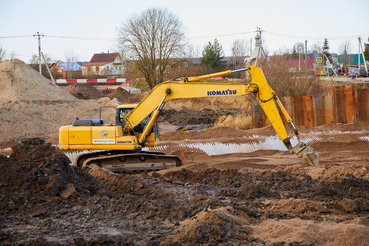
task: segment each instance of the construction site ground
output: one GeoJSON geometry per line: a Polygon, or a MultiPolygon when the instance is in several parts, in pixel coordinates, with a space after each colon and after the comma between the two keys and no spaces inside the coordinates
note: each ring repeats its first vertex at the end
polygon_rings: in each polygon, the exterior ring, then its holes
{"type": "MultiPolygon", "coordinates": [[[[116,174],[97,167],[83,169],[71,165],[66,153],[58,149],[58,130],[61,125],[70,125],[74,118],[98,118],[100,106],[139,101],[141,96],[132,96],[119,89],[109,93],[102,88],[96,88],[88,85],[61,87],[53,84],[18,59],[0,63],[0,170],[0,245],[369,245],[369,121],[346,124],[330,124],[318,127],[298,126],[302,140],[311,144],[319,152],[320,160],[318,167],[309,166],[280,147],[280,141],[271,127],[247,130],[215,125],[219,118],[249,113],[249,99],[242,98],[222,99],[218,101],[197,100],[193,101],[175,101],[165,106],[160,125],[160,145],[153,149],[180,156],[183,162],[181,167],[156,172],[133,174],[116,174]]],[[[114,118],[108,110],[103,116],[108,120],[114,118]]]]}

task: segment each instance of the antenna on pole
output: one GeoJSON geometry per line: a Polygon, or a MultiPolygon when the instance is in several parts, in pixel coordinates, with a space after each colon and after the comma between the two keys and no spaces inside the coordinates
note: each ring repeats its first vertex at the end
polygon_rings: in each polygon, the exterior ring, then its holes
{"type": "Polygon", "coordinates": [[[38,37],[38,42],[39,58],[39,70],[40,74],[42,74],[41,67],[41,37],[44,37],[44,34],[42,33],[36,32],[38,33],[33,35],[34,37],[38,37]]]}
{"type": "Polygon", "coordinates": [[[257,26],[255,33],[256,32],[257,32],[257,36],[255,37],[256,45],[255,43],[255,48],[258,47],[257,53],[255,66],[257,66],[257,63],[260,55],[260,51],[262,51],[262,52],[265,57],[265,53],[263,49],[262,42],[262,37],[261,37],[263,30],[257,26]]]}

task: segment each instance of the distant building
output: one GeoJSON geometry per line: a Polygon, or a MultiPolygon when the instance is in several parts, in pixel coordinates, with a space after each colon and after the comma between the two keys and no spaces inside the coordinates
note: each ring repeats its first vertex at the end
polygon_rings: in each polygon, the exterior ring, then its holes
{"type": "MultiPolygon", "coordinates": [[[[347,68],[349,72],[351,69],[358,68],[359,64],[359,55],[357,54],[348,54],[346,55],[338,55],[338,63],[340,64],[344,64],[347,68]]],[[[363,56],[361,54],[360,56],[360,66],[361,68],[365,68],[363,56]]],[[[365,58],[368,59],[369,59],[369,58],[365,58]]],[[[368,62],[367,63],[368,65],[368,62]]]]}
{"type": "Polygon", "coordinates": [[[195,65],[200,64],[200,58],[170,58],[168,62],[169,62],[171,68],[190,67],[194,66],[195,65]]]}
{"type": "Polygon", "coordinates": [[[198,74],[198,66],[196,66],[200,64],[200,59],[198,58],[171,58],[168,60],[168,64],[165,72],[167,76],[172,77],[195,76],[199,75],[198,74]]]}
{"type": "Polygon", "coordinates": [[[90,61],[87,63],[82,65],[82,74],[84,77],[93,76],[123,76],[124,72],[124,69],[122,57],[117,53],[101,53],[99,54],[94,54],[90,61]]]}
{"type": "Polygon", "coordinates": [[[49,68],[55,80],[56,79],[62,79],[77,78],[81,78],[82,74],[82,66],[75,62],[55,62],[57,63],[53,63],[49,68]]]}

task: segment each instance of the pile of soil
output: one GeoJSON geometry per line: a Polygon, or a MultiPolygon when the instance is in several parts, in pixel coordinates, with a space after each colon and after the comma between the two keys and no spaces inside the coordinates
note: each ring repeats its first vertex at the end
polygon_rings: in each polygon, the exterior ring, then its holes
{"type": "Polygon", "coordinates": [[[239,109],[229,110],[221,110],[203,109],[200,111],[188,111],[182,110],[178,111],[174,109],[163,109],[158,122],[167,122],[173,125],[179,126],[194,125],[205,124],[209,126],[213,126],[216,121],[222,116],[235,115],[240,114],[245,112],[239,109]]]}
{"type": "Polygon", "coordinates": [[[45,140],[40,138],[34,138],[32,139],[26,139],[14,146],[10,157],[0,156],[0,163],[2,171],[0,176],[1,184],[0,183],[2,197],[0,204],[0,209],[6,211],[16,211],[29,212],[31,216],[41,216],[48,211],[38,204],[51,202],[52,203],[61,203],[63,198],[68,198],[74,201],[79,197],[95,195],[99,192],[105,195],[108,191],[103,189],[92,177],[76,167],[71,167],[69,159],[55,147],[49,143],[45,144],[45,140]]]}
{"type": "Polygon", "coordinates": [[[118,87],[118,88],[114,90],[110,93],[106,95],[107,97],[111,99],[116,98],[120,103],[124,104],[135,103],[139,103],[144,98],[144,94],[132,94],[122,88],[118,87]]]}
{"type": "MultiPolygon", "coordinates": [[[[0,167],[2,171],[0,175],[0,244],[29,245],[209,245],[362,245],[368,244],[369,222],[369,204],[368,195],[369,183],[367,179],[346,172],[328,179],[313,178],[309,174],[285,170],[227,169],[223,170],[212,168],[194,172],[186,168],[165,173],[117,174],[95,167],[84,169],[70,166],[67,158],[54,147],[39,138],[24,140],[14,147],[12,155],[8,158],[0,155],[0,167]]],[[[325,171],[328,177],[330,168],[326,166],[325,171]]]]}
{"type": "Polygon", "coordinates": [[[65,87],[66,90],[71,94],[76,97],[76,98],[85,100],[88,99],[98,99],[104,97],[105,95],[103,92],[97,89],[93,86],[89,84],[73,84],[65,87]]]}
{"type": "MultiPolygon", "coordinates": [[[[83,118],[98,118],[100,105],[96,102],[80,100],[71,95],[68,91],[54,84],[22,61],[16,59],[4,61],[0,65],[0,120],[1,124],[0,133],[0,140],[13,140],[25,138],[39,137],[48,138],[57,138],[59,127],[65,125],[70,125],[76,117],[83,118]]],[[[112,102],[105,102],[105,105],[113,104],[116,107],[116,100],[108,100],[112,102]]],[[[111,113],[102,116],[109,118],[111,113]]]]}

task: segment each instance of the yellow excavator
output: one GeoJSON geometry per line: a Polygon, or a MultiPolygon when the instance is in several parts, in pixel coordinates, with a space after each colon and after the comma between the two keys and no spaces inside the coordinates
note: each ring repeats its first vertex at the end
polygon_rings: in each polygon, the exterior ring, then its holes
{"type": "Polygon", "coordinates": [[[181,166],[182,162],[179,157],[160,152],[144,151],[143,147],[157,146],[159,142],[158,118],[166,102],[173,99],[184,98],[232,96],[238,96],[252,94],[259,102],[277,134],[290,153],[302,158],[310,165],[314,166],[318,165],[319,156],[312,146],[300,141],[299,134],[290,117],[275,93],[267,83],[262,71],[259,67],[249,66],[251,67],[235,70],[231,70],[195,77],[176,79],[158,84],[139,104],[120,105],[116,108],[115,123],[105,124],[101,117],[101,108],[99,119],[75,119],[71,126],[62,126],[59,131],[59,148],[65,150],[96,150],[96,151],[80,155],[76,160],[76,165],[82,167],[92,165],[100,166],[115,172],[129,172],[158,170],[181,166]],[[224,76],[248,70],[251,74],[251,83],[247,84],[237,83],[194,83],[194,82],[215,77],[224,76]],[[293,133],[289,137],[281,117],[278,106],[288,123],[294,128],[293,133]],[[298,143],[293,147],[290,140],[293,136],[297,137],[298,143]]]}

